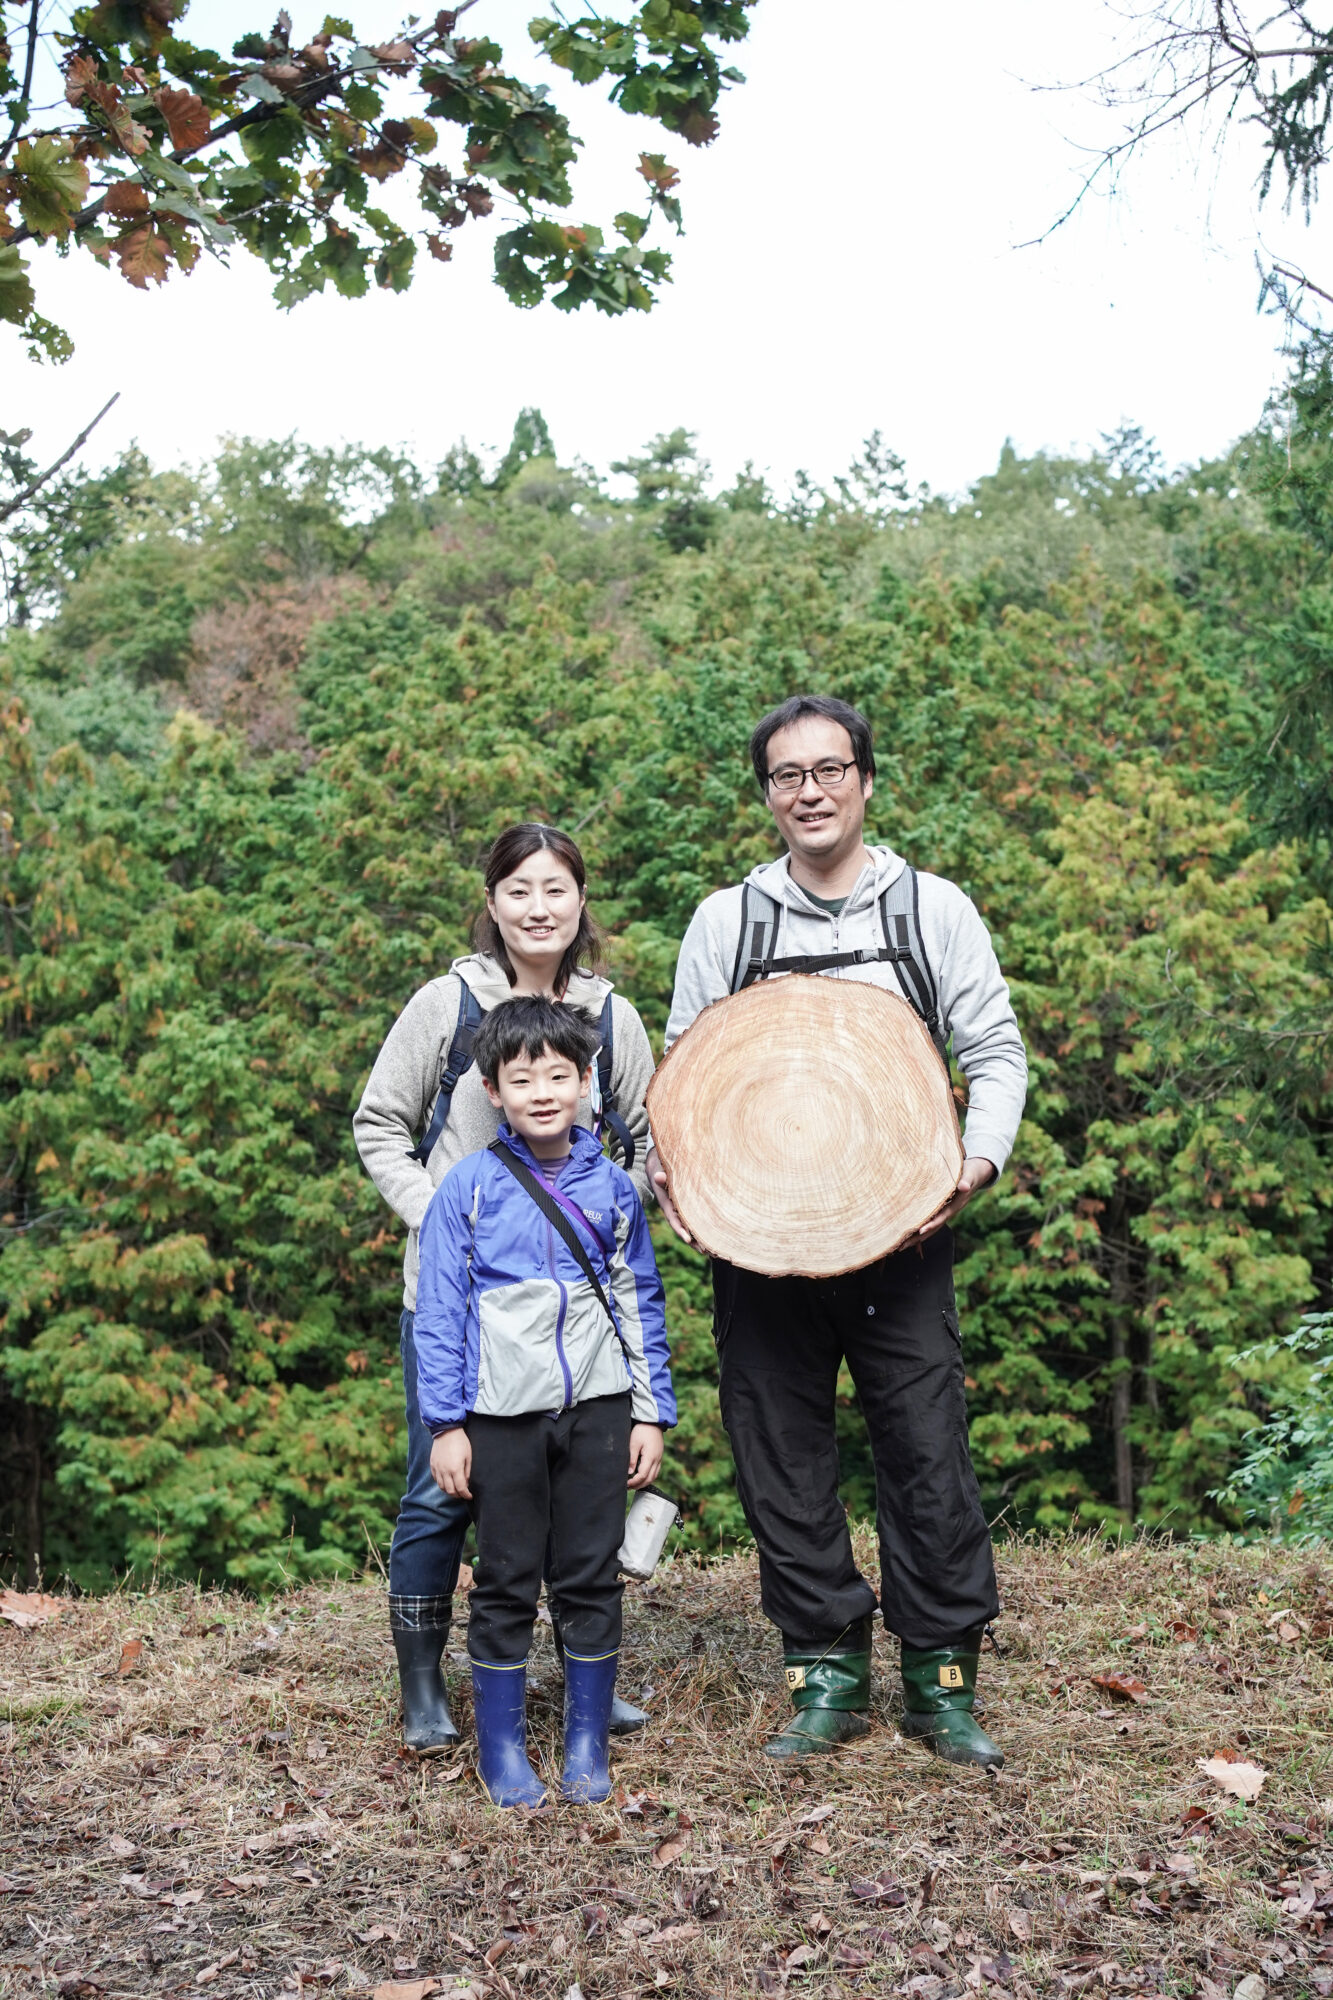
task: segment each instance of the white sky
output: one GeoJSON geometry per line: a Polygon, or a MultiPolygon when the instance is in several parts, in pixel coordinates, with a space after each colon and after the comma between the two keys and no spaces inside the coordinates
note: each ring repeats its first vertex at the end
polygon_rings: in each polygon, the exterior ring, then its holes
{"type": "MultiPolygon", "coordinates": [[[[687,233],[676,245],[675,283],[656,312],[619,318],[513,309],[490,281],[491,225],[465,226],[448,267],[423,257],[408,295],[310,301],[285,315],[270,301],[268,273],[244,251],[142,295],[85,257],[34,256],[40,308],[70,329],[78,352],[64,368],[29,365],[8,329],[0,329],[0,429],[31,425],[37,454],[53,456],[116,387],[122,399],[88,450],[94,464],[135,437],[160,465],[205,455],[222,432],[401,445],[429,464],[461,435],[478,447],[502,447],[523,403],[542,407],[562,455],[603,466],[677,423],[694,430],[720,478],[750,457],[782,486],[799,466],[827,480],[875,427],[907,459],[909,477],[952,491],[991,468],[1007,435],[1022,449],[1086,447],[1124,418],[1144,424],[1173,464],[1219,450],[1254,421],[1279,370],[1277,321],[1255,315],[1255,140],[1240,126],[1223,166],[1171,142],[1133,166],[1115,200],[1094,199],[1040,248],[1017,249],[1065,208],[1081,165],[1076,144],[1109,129],[1089,99],[1029,87],[1087,75],[1105,61],[1122,18],[1100,0],[956,0],[948,10],[885,0],[759,0],[750,39],[734,57],[749,79],[724,100],[722,137],[704,153],[612,110],[535,59],[524,28],[537,0],[478,0],[469,24],[501,41],[520,75],[547,78],[586,144],[571,220],[603,220],[638,201],[637,152],[662,150],[682,169],[687,233]]],[[[269,19],[275,0],[194,0],[184,31],[219,46],[269,19]]],[[[1268,246],[1317,260],[1310,234],[1270,206],[1262,221],[1268,246]]],[[[371,40],[399,20],[387,0],[357,0],[353,18],[371,40]]],[[[325,9],[291,0],[297,33],[312,31],[325,9]]]]}

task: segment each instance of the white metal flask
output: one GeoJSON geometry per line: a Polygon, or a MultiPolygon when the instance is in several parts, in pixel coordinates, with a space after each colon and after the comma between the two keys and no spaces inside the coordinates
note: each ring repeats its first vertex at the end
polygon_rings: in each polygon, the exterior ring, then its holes
{"type": "Polygon", "coordinates": [[[637,1580],[646,1580],[653,1574],[672,1528],[678,1518],[678,1510],[674,1503],[655,1488],[648,1487],[637,1494],[626,1516],[624,1537],[618,1556],[619,1569],[628,1577],[637,1580]]]}

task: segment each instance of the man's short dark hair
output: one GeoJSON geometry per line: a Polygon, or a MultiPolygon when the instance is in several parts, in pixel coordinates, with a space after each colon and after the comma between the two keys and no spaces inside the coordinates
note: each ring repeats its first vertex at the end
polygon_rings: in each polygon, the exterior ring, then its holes
{"type": "Polygon", "coordinates": [[[594,1061],[599,1045],[599,1031],[585,1012],[542,995],[524,995],[498,1004],[485,1016],[475,1038],[473,1058],[484,1079],[495,1086],[502,1065],[524,1058],[532,1062],[548,1051],[571,1062],[582,1075],[594,1061]]]}
{"type": "Polygon", "coordinates": [[[777,733],[808,717],[827,719],[843,727],[849,736],[862,784],[876,772],[871,726],[861,711],[834,697],[810,694],[797,694],[766,714],[755,727],[750,740],[750,751],[754,772],[761,791],[767,798],[768,788],[767,752],[770,740],[777,733]]]}

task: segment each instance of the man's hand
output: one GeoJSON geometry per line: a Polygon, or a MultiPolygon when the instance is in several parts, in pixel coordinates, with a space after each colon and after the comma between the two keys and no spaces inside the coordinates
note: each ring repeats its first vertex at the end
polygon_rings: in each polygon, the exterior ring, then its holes
{"type": "Polygon", "coordinates": [[[639,1489],[650,1485],[660,1469],[663,1453],[663,1434],[660,1426],[650,1423],[636,1423],[631,1428],[629,1446],[628,1486],[632,1489],[639,1489]]]}
{"type": "Polygon", "coordinates": [[[694,1248],[694,1240],[684,1226],[670,1198],[666,1173],[655,1148],[651,1148],[647,1156],[646,1169],[649,1182],[653,1189],[658,1203],[674,1233],[686,1244],[694,1248]]]}
{"type": "Polygon", "coordinates": [[[923,1241],[954,1220],[974,1195],[997,1178],[997,1170],[990,1161],[979,1156],[966,1157],[954,1196],[939,1212],[922,1225],[914,1241],[923,1241]]]}
{"type": "Polygon", "coordinates": [[[472,1460],[472,1447],[465,1429],[458,1427],[437,1436],[433,1441],[430,1459],[431,1475],[438,1487],[449,1496],[466,1499],[472,1498],[469,1482],[472,1460]]]}

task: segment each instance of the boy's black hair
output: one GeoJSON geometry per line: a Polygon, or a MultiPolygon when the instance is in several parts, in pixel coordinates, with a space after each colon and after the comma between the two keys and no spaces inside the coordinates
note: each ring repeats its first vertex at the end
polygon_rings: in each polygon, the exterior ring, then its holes
{"type": "Polygon", "coordinates": [[[523,1058],[534,1061],[547,1049],[573,1063],[581,1075],[593,1064],[600,1042],[599,1031],[586,1012],[541,995],[524,995],[500,1003],[487,1014],[478,1029],[473,1049],[474,1060],[483,1078],[495,1086],[501,1065],[523,1058]]]}
{"type": "Polygon", "coordinates": [[[835,697],[813,694],[799,694],[791,697],[761,718],[750,737],[750,752],[755,776],[762,794],[768,796],[767,752],[770,739],[777,733],[808,717],[826,719],[838,724],[847,731],[862,783],[875,776],[876,768],[870,722],[860,711],[835,697]]]}

